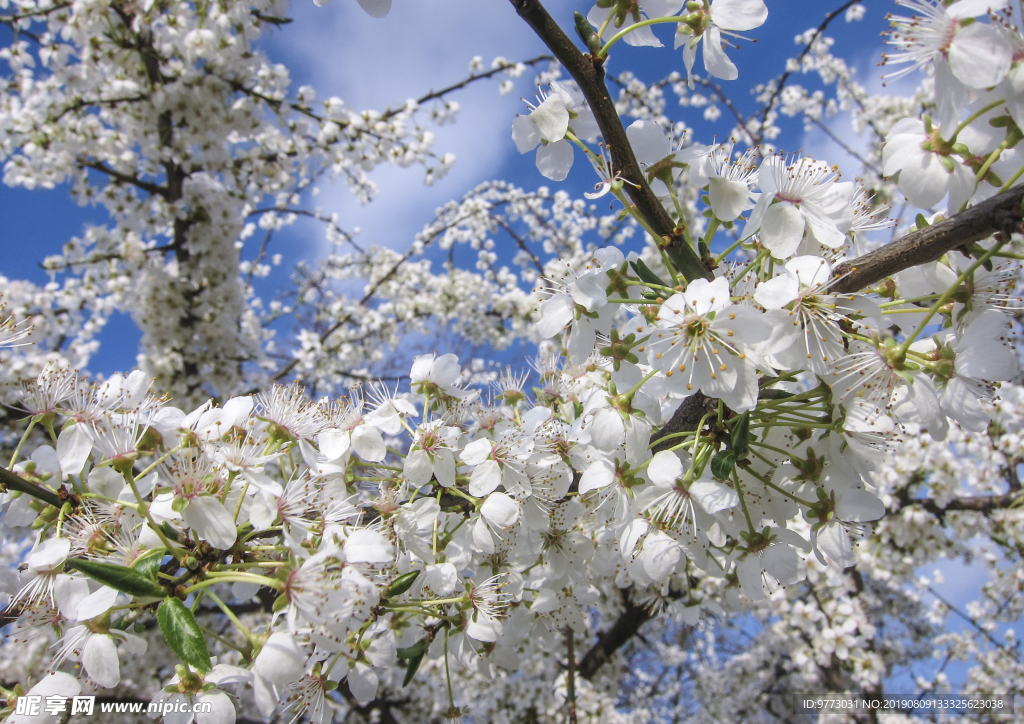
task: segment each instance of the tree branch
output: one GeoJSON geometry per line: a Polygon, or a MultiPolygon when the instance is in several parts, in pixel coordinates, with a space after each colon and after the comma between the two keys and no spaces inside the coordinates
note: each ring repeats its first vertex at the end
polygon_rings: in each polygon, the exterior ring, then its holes
{"type": "Polygon", "coordinates": [[[59,509],[66,502],[71,502],[72,506],[78,504],[66,492],[63,499],[59,494],[28,481],[0,465],[0,488],[7,490],[12,490],[21,492],[42,501],[59,509]]]}
{"type": "Polygon", "coordinates": [[[615,652],[637,634],[641,626],[653,616],[647,607],[634,605],[625,588],[622,592],[624,609],[610,629],[599,635],[597,643],[590,649],[578,663],[577,672],[581,677],[590,680],[597,672],[612,656],[615,652]]]}
{"type": "Polygon", "coordinates": [[[833,281],[828,290],[833,293],[849,293],[859,291],[891,275],[908,268],[936,260],[949,251],[970,245],[986,238],[995,232],[1010,233],[1018,231],[1022,216],[1021,203],[1024,198],[1024,183],[1003,192],[943,221],[916,231],[861,257],[841,263],[832,272],[833,281]]]}
{"type": "Polygon", "coordinates": [[[1019,491],[1012,491],[1004,494],[973,496],[955,498],[941,505],[933,499],[916,499],[905,496],[900,496],[901,505],[918,505],[934,515],[942,521],[948,512],[976,512],[988,515],[994,511],[1009,508],[1022,499],[1019,491]]]}
{"type": "Polygon", "coordinates": [[[589,103],[612,158],[613,174],[627,182],[625,188],[639,213],[662,239],[654,239],[655,243],[668,243],[666,251],[680,272],[689,280],[713,277],[692,247],[687,244],[682,228],[678,228],[649,185],[635,157],[627,136],[604,81],[605,73],[602,62],[595,62],[589,54],[583,55],[549,14],[539,0],[510,0],[519,15],[526,21],[574,78],[589,103]]]}

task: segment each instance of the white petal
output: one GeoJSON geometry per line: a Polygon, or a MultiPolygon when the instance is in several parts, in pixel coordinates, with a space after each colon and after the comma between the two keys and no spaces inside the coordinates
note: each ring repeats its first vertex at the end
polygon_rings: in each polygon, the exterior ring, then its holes
{"type": "Polygon", "coordinates": [[[735,80],[738,76],[738,71],[736,67],[728,57],[722,47],[720,29],[711,25],[703,34],[703,57],[705,68],[710,75],[726,80],[735,80]]]}
{"type": "Polygon", "coordinates": [[[672,487],[683,472],[683,465],[675,451],[664,450],[655,454],[648,466],[648,478],[656,485],[663,487],[672,487]]]}
{"type": "Polygon", "coordinates": [[[494,460],[488,459],[475,467],[471,476],[468,492],[475,497],[480,497],[485,496],[492,492],[500,485],[502,480],[501,469],[498,463],[494,460]]]}
{"type": "Polygon", "coordinates": [[[644,571],[655,581],[661,582],[665,581],[675,568],[682,556],[682,549],[678,542],[660,530],[655,530],[646,537],[643,546],[643,563],[644,571]]]}
{"type": "Polygon", "coordinates": [[[83,424],[75,424],[69,428],[64,429],[58,439],[56,449],[62,471],[66,475],[79,475],[92,449],[92,444],[83,424]]]}
{"type": "Polygon", "coordinates": [[[639,120],[632,123],[626,130],[628,138],[638,161],[643,164],[653,164],[663,159],[671,153],[671,144],[670,140],[661,126],[649,120],[639,120]]]}
{"type": "Polygon", "coordinates": [[[82,653],[82,663],[86,671],[92,679],[105,688],[113,688],[120,682],[119,661],[116,645],[111,636],[103,634],[94,634],[88,637],[82,653]]]}
{"type": "Polygon", "coordinates": [[[771,575],[782,585],[789,585],[796,582],[799,577],[799,557],[794,549],[783,543],[775,543],[762,552],[762,562],[765,571],[771,575]]]}
{"type": "Polygon", "coordinates": [[[321,454],[329,461],[341,459],[350,450],[350,435],[349,431],[332,428],[321,431],[318,435],[317,440],[321,454]]]}
{"type": "Polygon", "coordinates": [[[456,568],[451,562],[446,562],[441,564],[431,564],[426,567],[425,575],[427,584],[434,593],[442,596],[449,593],[455,589],[458,584],[458,573],[456,568]]]}
{"type": "Polygon", "coordinates": [[[236,713],[234,705],[226,693],[219,691],[201,692],[196,696],[197,704],[203,705],[200,711],[195,712],[195,720],[197,724],[233,724],[236,720],[236,713]],[[210,710],[206,712],[207,704],[210,710]]]}
{"type": "Polygon", "coordinates": [[[835,513],[841,520],[860,523],[878,520],[885,514],[886,510],[884,503],[875,495],[865,490],[855,489],[847,489],[840,494],[837,499],[835,513]]]}
{"type": "Polygon", "coordinates": [[[415,487],[419,487],[427,483],[430,479],[433,473],[433,468],[428,455],[425,451],[418,449],[410,451],[405,459],[403,466],[403,473],[409,481],[415,487]]]}
{"type": "Polygon", "coordinates": [[[26,558],[26,562],[30,571],[42,571],[51,570],[64,562],[70,552],[71,542],[66,538],[50,538],[37,545],[26,558]]]}
{"type": "Polygon", "coordinates": [[[573,320],[575,311],[575,302],[569,294],[559,293],[544,301],[540,307],[541,318],[536,324],[536,328],[542,339],[547,339],[561,332],[563,328],[573,320]]]}
{"type": "Polygon", "coordinates": [[[353,449],[359,457],[368,462],[382,462],[388,453],[380,430],[375,427],[364,425],[358,425],[351,433],[353,449]]]}
{"type": "Polygon", "coordinates": [[[466,625],[466,634],[475,640],[487,643],[495,642],[500,638],[502,631],[502,625],[498,620],[492,617],[482,615],[480,612],[475,612],[466,625]]]}
{"type": "Polygon", "coordinates": [[[583,495],[593,490],[603,488],[615,481],[615,471],[611,464],[603,460],[598,460],[585,469],[582,474],[579,484],[579,494],[583,495]]]}
{"type": "Polygon", "coordinates": [[[480,509],[480,514],[486,518],[492,523],[500,528],[508,528],[518,520],[520,513],[520,507],[518,502],[506,494],[499,492],[494,492],[489,495],[480,509]]]}
{"type": "Polygon", "coordinates": [[[286,632],[275,632],[267,640],[254,662],[253,671],[259,676],[272,683],[281,685],[290,683],[297,680],[305,674],[305,657],[298,648],[295,637],[286,632]]]}
{"type": "Polygon", "coordinates": [[[585,307],[588,312],[593,312],[607,304],[607,296],[606,291],[609,281],[607,275],[602,272],[584,274],[569,285],[568,289],[574,302],[585,307]]]}
{"type": "Polygon", "coordinates": [[[711,18],[716,25],[726,30],[741,31],[750,30],[761,26],[767,18],[768,12],[763,0],[715,0],[711,5],[711,18]]]}
{"type": "Polygon", "coordinates": [[[696,481],[690,487],[689,491],[691,496],[707,513],[712,514],[734,507],[739,504],[739,497],[735,490],[721,483],[705,481],[696,481]]]}
{"type": "Polygon", "coordinates": [[[732,181],[716,176],[709,178],[709,199],[712,210],[717,218],[724,221],[733,221],[750,205],[750,190],[744,182],[732,181]]]}
{"type": "Polygon", "coordinates": [[[389,12],[391,8],[391,4],[392,0],[358,0],[359,3],[363,10],[372,17],[379,18],[386,16],[389,12]]]}
{"type": "Polygon", "coordinates": [[[541,133],[532,119],[528,116],[519,116],[513,122],[513,126],[512,137],[520,153],[524,154],[536,148],[541,142],[541,133]]]}
{"type": "Polygon", "coordinates": [[[748,553],[747,557],[737,563],[736,572],[743,594],[752,601],[762,600],[764,596],[762,575],[763,571],[761,564],[760,556],[748,553]]]}
{"type": "Polygon", "coordinates": [[[535,124],[544,140],[552,143],[563,139],[568,128],[569,114],[562,97],[558,94],[551,94],[529,116],[530,120],[535,124]]]}
{"type": "Polygon", "coordinates": [[[481,438],[466,445],[461,452],[460,455],[462,462],[468,465],[478,465],[484,462],[489,456],[493,447],[493,443],[485,438],[481,438]]]}
{"type": "Polygon", "coordinates": [[[88,620],[104,614],[113,607],[117,598],[118,594],[117,590],[108,586],[103,586],[84,598],[77,606],[77,620],[82,621],[88,620]]]}
{"type": "Polygon", "coordinates": [[[949,65],[954,75],[967,86],[978,89],[991,87],[1002,81],[1010,67],[1013,51],[1004,33],[991,24],[974,23],[966,27],[960,28],[954,36],[948,52],[949,65]]]}
{"type": "Polygon", "coordinates": [[[625,426],[621,414],[616,410],[609,408],[604,408],[595,413],[591,426],[592,443],[600,450],[610,452],[616,450],[623,442],[625,431],[625,426]]]}
{"type": "Polygon", "coordinates": [[[846,568],[854,564],[855,559],[851,542],[843,526],[837,521],[833,520],[825,525],[817,534],[817,544],[819,549],[830,559],[842,568],[846,568]]]}
{"type": "Polygon", "coordinates": [[[788,202],[781,202],[770,206],[765,213],[761,226],[761,241],[771,252],[773,257],[780,259],[786,259],[795,253],[802,239],[805,225],[804,216],[796,206],[788,202]]]}
{"type": "Polygon", "coordinates": [[[755,288],[754,298],[764,309],[780,309],[799,296],[799,284],[796,278],[789,274],[784,274],[761,283],[755,288]]]}
{"type": "Polygon", "coordinates": [[[201,495],[192,499],[181,512],[185,522],[199,538],[204,539],[217,549],[226,550],[233,545],[237,537],[237,530],[233,512],[228,511],[222,503],[215,497],[211,495],[201,495]]]}
{"type": "Polygon", "coordinates": [[[359,529],[350,533],[344,544],[344,550],[347,561],[376,564],[389,563],[393,560],[393,546],[384,536],[375,531],[367,529],[359,529]]]}
{"type": "Polygon", "coordinates": [[[536,165],[541,174],[547,178],[556,181],[562,181],[566,179],[573,163],[574,154],[571,142],[562,139],[547,144],[538,148],[536,159],[536,165]]]}

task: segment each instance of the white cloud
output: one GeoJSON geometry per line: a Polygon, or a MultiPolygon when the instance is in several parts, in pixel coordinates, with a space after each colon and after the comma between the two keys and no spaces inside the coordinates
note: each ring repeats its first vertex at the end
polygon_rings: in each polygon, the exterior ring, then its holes
{"type": "MultiPolygon", "coordinates": [[[[290,8],[294,22],[268,40],[268,55],[291,68],[293,87],[308,84],[316,88],[320,98],[337,95],[351,107],[380,109],[402,105],[404,101],[466,78],[471,57],[482,56],[486,69],[497,55],[518,61],[547,52],[509,3],[460,0],[396,0],[389,17],[372,19],[350,0],[338,0],[322,9],[302,0],[290,8]]],[[[314,203],[328,211],[337,211],[344,229],[361,228],[360,244],[407,248],[415,235],[444,202],[460,196],[482,181],[500,177],[504,164],[512,159],[531,169],[533,158],[520,158],[510,137],[513,116],[526,108],[518,96],[532,94],[528,84],[533,75],[529,70],[519,81],[515,92],[503,97],[498,94],[499,79],[479,82],[450,96],[462,106],[456,123],[436,128],[435,154],[454,153],[458,160],[449,176],[426,188],[421,168],[380,167],[371,174],[380,191],[372,203],[362,207],[341,183],[325,184],[314,203]]],[[[549,9],[569,17],[570,2],[550,3],[549,9]]]]}

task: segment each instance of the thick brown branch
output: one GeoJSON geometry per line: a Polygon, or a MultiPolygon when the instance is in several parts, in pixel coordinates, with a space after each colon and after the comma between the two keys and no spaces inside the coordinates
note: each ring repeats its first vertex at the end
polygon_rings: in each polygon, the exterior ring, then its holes
{"type": "Polygon", "coordinates": [[[656,233],[670,242],[667,251],[680,272],[689,280],[703,277],[711,279],[712,275],[686,241],[683,231],[679,229],[650,187],[636,159],[604,80],[605,76],[603,63],[594,61],[590,55],[581,53],[538,0],[510,0],[518,13],[526,21],[574,78],[590,105],[604,140],[611,153],[614,174],[626,182],[625,188],[639,213],[656,233]]]}
{"type": "Polygon", "coordinates": [[[965,247],[982,240],[996,232],[1010,233],[1018,229],[1021,219],[1021,203],[1024,198],[1024,183],[967,209],[941,222],[914,232],[863,256],[840,264],[833,271],[833,280],[829,290],[835,293],[847,293],[859,291],[897,272],[938,259],[944,254],[954,249],[965,247]]]}

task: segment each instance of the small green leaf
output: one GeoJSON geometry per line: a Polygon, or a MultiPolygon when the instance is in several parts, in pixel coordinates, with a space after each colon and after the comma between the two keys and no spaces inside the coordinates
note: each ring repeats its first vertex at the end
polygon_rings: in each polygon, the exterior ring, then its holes
{"type": "Polygon", "coordinates": [[[640,259],[637,259],[630,263],[633,269],[641,280],[649,284],[656,284],[662,286],[669,286],[659,277],[640,259]]]}
{"type": "Polygon", "coordinates": [[[408,647],[398,648],[396,652],[397,658],[405,660],[411,659],[426,652],[427,648],[428,640],[424,638],[418,641],[413,645],[408,647]]]}
{"type": "Polygon", "coordinates": [[[915,225],[917,229],[922,229],[930,226],[926,218],[922,213],[918,213],[915,219],[915,225]]]}
{"type": "Polygon", "coordinates": [[[159,626],[169,646],[185,663],[202,672],[211,671],[210,657],[204,636],[197,623],[192,612],[177,598],[167,596],[156,612],[159,626]]]}
{"type": "Polygon", "coordinates": [[[415,570],[399,576],[394,580],[391,583],[385,591],[383,597],[388,598],[392,598],[400,595],[408,591],[420,574],[420,570],[415,570]]]}
{"type": "Polygon", "coordinates": [[[163,597],[167,593],[165,589],[145,574],[134,569],[115,564],[85,559],[68,559],[68,565],[101,583],[128,594],[141,597],[163,597]]]}
{"type": "Polygon", "coordinates": [[[403,688],[411,682],[415,675],[423,658],[424,653],[420,653],[409,659],[409,661],[403,681],[402,686],[403,688]]]}
{"type": "Polygon", "coordinates": [[[727,479],[731,476],[734,469],[737,458],[736,454],[730,450],[724,450],[717,453],[712,459],[710,465],[713,475],[717,478],[723,480],[727,479]]]}
{"type": "Polygon", "coordinates": [[[732,444],[732,448],[737,458],[746,456],[749,450],[749,412],[744,412],[737,420],[732,430],[731,440],[732,444]]]}
{"type": "Polygon", "coordinates": [[[146,552],[132,563],[131,568],[142,574],[154,582],[158,582],[158,573],[163,561],[166,549],[159,549],[146,552]]]}

